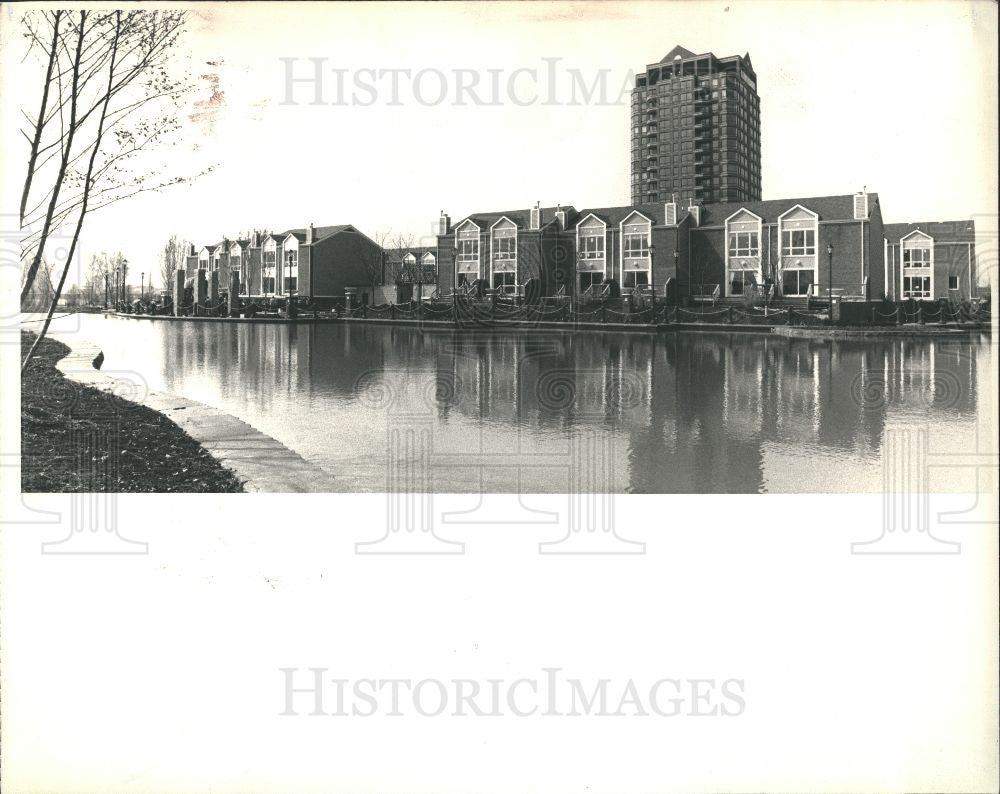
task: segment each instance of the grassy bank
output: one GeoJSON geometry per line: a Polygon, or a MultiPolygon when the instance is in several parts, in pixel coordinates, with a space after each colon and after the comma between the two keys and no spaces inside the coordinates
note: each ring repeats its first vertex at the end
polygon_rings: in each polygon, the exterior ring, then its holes
{"type": "MultiPolygon", "coordinates": [[[[62,343],[46,338],[21,382],[22,492],[242,492],[240,478],[213,459],[209,453],[175,424],[156,411],[66,379],[54,366],[70,350],[62,343]]],[[[22,331],[22,355],[30,347],[36,335],[22,331]]]]}

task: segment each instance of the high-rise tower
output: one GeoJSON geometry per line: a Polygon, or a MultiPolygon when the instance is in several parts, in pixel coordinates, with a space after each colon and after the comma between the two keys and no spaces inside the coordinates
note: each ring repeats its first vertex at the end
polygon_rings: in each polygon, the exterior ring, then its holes
{"type": "Polygon", "coordinates": [[[759,102],[755,75],[749,55],[718,58],[712,53],[697,55],[677,45],[659,63],[648,65],[644,73],[637,75],[631,98],[631,196],[633,204],[667,201],[675,193],[679,201],[700,200],[706,203],[761,200],[761,150],[759,102]]]}

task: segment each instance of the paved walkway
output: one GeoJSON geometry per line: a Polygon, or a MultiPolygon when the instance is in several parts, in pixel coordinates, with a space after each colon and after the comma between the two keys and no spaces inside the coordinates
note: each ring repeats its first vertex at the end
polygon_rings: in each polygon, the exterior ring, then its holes
{"type": "Polygon", "coordinates": [[[232,470],[243,480],[246,491],[280,493],[326,492],[332,491],[333,477],[279,442],[232,415],[198,402],[167,392],[150,390],[132,378],[115,378],[112,371],[102,373],[103,354],[99,348],[74,334],[61,334],[54,332],[52,336],[70,347],[71,352],[57,363],[57,367],[67,378],[146,406],[165,415],[198,442],[223,465],[232,470]]]}

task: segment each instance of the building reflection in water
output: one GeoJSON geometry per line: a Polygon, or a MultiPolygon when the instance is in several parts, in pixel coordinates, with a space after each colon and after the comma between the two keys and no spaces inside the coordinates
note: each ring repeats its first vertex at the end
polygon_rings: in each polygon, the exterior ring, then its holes
{"type": "Polygon", "coordinates": [[[603,441],[592,448],[611,459],[594,461],[595,468],[608,472],[607,490],[643,493],[731,493],[802,490],[810,467],[818,472],[834,467],[838,474],[804,490],[880,490],[879,457],[887,424],[920,422],[947,436],[946,445],[974,443],[977,403],[977,357],[984,345],[978,339],[825,341],[764,335],[525,332],[457,332],[393,326],[157,323],[152,332],[162,344],[163,381],[170,390],[210,402],[239,415],[334,472],[345,489],[384,490],[386,411],[399,412],[398,421],[430,424],[433,452],[439,456],[471,455],[469,464],[443,461],[433,480],[436,491],[568,491],[567,466],[558,464],[576,434],[586,432],[603,441]],[[397,401],[379,410],[359,398],[359,383],[376,372],[397,401]]]}

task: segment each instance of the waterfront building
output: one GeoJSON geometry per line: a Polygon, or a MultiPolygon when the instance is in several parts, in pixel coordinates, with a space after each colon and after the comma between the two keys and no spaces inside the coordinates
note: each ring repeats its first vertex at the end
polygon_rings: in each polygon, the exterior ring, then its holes
{"type": "Polygon", "coordinates": [[[630,193],[632,204],[665,202],[673,194],[686,204],[694,201],[713,202],[757,201],[761,199],[761,126],[757,79],[749,55],[720,58],[710,53],[697,55],[677,45],[658,63],[648,65],[643,73],[637,75],[631,95],[631,174],[630,193]]]}
{"type": "Polygon", "coordinates": [[[220,288],[228,289],[231,271],[240,273],[241,294],[250,297],[284,297],[291,294],[326,302],[344,299],[345,289],[351,288],[361,303],[373,302],[384,278],[384,253],[382,248],[352,225],[310,226],[269,233],[255,233],[248,239],[227,240],[198,248],[192,246],[186,259],[187,275],[192,278],[198,270],[220,273],[220,288]]]}
{"type": "Polygon", "coordinates": [[[970,220],[885,224],[884,256],[887,290],[890,296],[900,300],[908,299],[929,300],[944,298],[955,300],[967,300],[978,296],[975,245],[975,224],[970,220]]]}
{"type": "Polygon", "coordinates": [[[438,287],[437,258],[437,246],[388,247],[385,251],[385,269],[382,279],[384,288],[376,303],[405,303],[412,300],[419,301],[432,295],[438,287]]]}
{"type": "Polygon", "coordinates": [[[568,231],[579,215],[572,206],[541,207],[537,204],[531,208],[471,214],[452,224],[448,215],[441,213],[438,230],[438,284],[446,290],[459,289],[478,283],[503,293],[514,294],[530,280],[536,280],[541,295],[551,295],[566,291],[573,273],[571,236],[568,231]]]}

